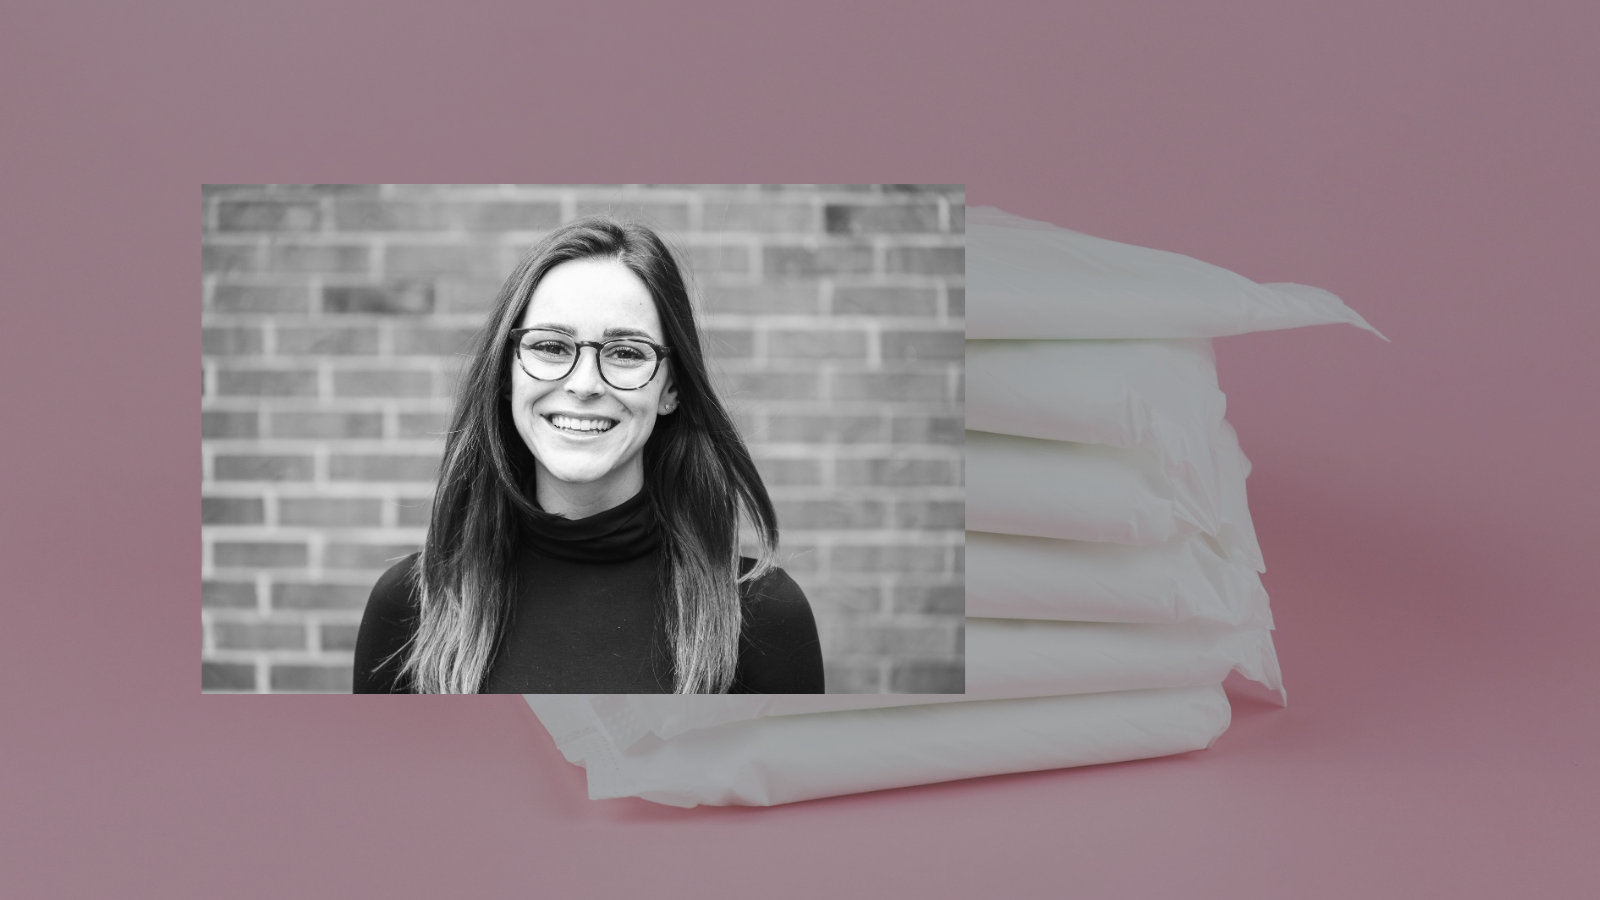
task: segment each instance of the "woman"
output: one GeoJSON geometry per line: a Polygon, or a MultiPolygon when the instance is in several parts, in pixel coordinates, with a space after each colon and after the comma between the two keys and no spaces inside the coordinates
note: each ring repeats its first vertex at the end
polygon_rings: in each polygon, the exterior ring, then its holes
{"type": "Polygon", "coordinates": [[[676,261],[657,235],[641,226],[590,217],[562,227],[536,246],[505,282],[463,381],[423,550],[392,567],[376,584],[363,617],[355,655],[356,692],[683,693],[815,693],[824,688],[815,621],[803,593],[773,561],[778,537],[775,513],[746,448],[710,385],[687,289],[676,261]],[[738,556],[740,511],[761,543],[758,560],[738,556]]]}

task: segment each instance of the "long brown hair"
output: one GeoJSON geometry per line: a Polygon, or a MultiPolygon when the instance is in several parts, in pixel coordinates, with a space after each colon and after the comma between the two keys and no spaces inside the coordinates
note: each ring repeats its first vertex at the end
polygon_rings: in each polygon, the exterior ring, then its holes
{"type": "Polygon", "coordinates": [[[476,692],[482,688],[519,587],[513,573],[527,519],[547,515],[533,502],[534,460],[514,426],[507,394],[513,355],[508,339],[542,277],[560,263],[587,258],[615,258],[645,282],[661,321],[679,403],[673,415],[658,417],[643,452],[645,485],[660,526],[664,621],[672,651],[674,684],[677,693],[721,693],[731,687],[737,662],[741,619],[739,583],[763,575],[774,566],[778,534],[775,512],[748,451],[709,380],[689,293],[680,266],[664,242],[649,227],[592,216],[558,228],[532,249],[504,283],[466,369],[446,446],[426,541],[413,571],[420,603],[418,630],[403,652],[402,672],[417,692],[476,692]],[[756,566],[740,578],[739,528],[741,511],[761,545],[756,566]]]}

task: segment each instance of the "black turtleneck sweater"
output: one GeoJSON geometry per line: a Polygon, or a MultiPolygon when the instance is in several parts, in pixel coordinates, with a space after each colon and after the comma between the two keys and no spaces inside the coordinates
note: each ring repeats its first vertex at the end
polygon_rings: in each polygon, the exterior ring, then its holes
{"type": "MultiPolygon", "coordinates": [[[[528,520],[528,535],[517,564],[518,596],[483,688],[484,693],[671,693],[673,682],[672,656],[662,628],[659,536],[645,491],[617,507],[579,521],[550,517],[528,520]]],[[[785,572],[777,568],[756,581],[741,584],[743,620],[734,693],[820,693],[825,687],[815,620],[803,592],[785,572]]],[[[411,639],[418,617],[413,554],[389,569],[376,583],[363,616],[355,653],[355,693],[411,693],[410,681],[399,676],[393,655],[411,639]]],[[[754,561],[744,559],[745,572],[754,561]]]]}

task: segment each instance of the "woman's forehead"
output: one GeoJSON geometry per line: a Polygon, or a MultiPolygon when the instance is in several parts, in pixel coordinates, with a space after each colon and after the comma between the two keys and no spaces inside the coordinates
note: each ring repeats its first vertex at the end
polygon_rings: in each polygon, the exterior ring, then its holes
{"type": "Polygon", "coordinates": [[[615,258],[570,260],[547,271],[533,292],[518,327],[524,328],[554,326],[573,333],[582,339],[602,339],[607,332],[642,332],[660,340],[662,331],[657,310],[647,287],[641,279],[615,258]]]}

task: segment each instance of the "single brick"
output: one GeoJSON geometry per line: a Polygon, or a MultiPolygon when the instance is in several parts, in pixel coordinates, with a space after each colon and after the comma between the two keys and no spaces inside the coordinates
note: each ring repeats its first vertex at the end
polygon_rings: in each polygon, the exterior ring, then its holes
{"type": "Polygon", "coordinates": [[[384,570],[409,555],[418,551],[416,544],[375,544],[340,542],[331,542],[324,551],[323,564],[326,568],[384,570]]]}
{"type": "Polygon", "coordinates": [[[270,689],[274,692],[317,693],[350,693],[353,685],[352,670],[350,666],[275,664],[268,669],[270,689]]]}
{"type": "Polygon", "coordinates": [[[430,520],[432,505],[431,499],[414,500],[404,499],[399,502],[397,510],[397,522],[400,527],[426,527],[430,525],[430,520]]]}
{"type": "Polygon", "coordinates": [[[689,228],[689,208],[686,202],[608,202],[602,201],[580,201],[577,205],[577,216],[603,215],[629,222],[636,222],[647,225],[656,230],[681,231],[689,228]]]}
{"type": "Polygon", "coordinates": [[[964,306],[965,292],[964,288],[947,287],[947,314],[951,317],[964,317],[964,306]]]}
{"type": "Polygon", "coordinates": [[[961,469],[959,463],[947,460],[903,459],[838,460],[835,464],[835,477],[840,485],[906,486],[923,485],[955,485],[961,483],[961,469]]]}
{"type": "Polygon", "coordinates": [[[258,419],[258,412],[206,411],[202,413],[202,437],[209,439],[244,438],[254,438],[259,436],[258,419]]]}
{"type": "Polygon", "coordinates": [[[893,665],[890,678],[890,690],[894,693],[917,694],[963,694],[965,690],[965,664],[960,662],[942,662],[896,661],[893,665]]]}
{"type": "Polygon", "coordinates": [[[952,204],[950,207],[950,231],[953,233],[964,233],[964,214],[965,208],[964,204],[952,204]]]}
{"type": "Polygon", "coordinates": [[[826,231],[831,234],[861,234],[927,232],[937,232],[940,227],[939,206],[935,203],[919,203],[915,204],[859,205],[831,204],[825,207],[826,231]]]}
{"type": "Polygon", "coordinates": [[[820,397],[820,379],[816,372],[746,372],[742,373],[723,373],[714,379],[722,396],[746,401],[754,399],[773,400],[783,399],[814,400],[820,397]]]}
{"type": "Polygon", "coordinates": [[[945,416],[929,416],[903,415],[892,418],[890,429],[892,441],[898,443],[964,444],[964,418],[945,416]]]}
{"type": "Polygon", "coordinates": [[[442,438],[450,427],[451,419],[449,413],[400,413],[399,418],[399,437],[404,438],[442,438]]]}
{"type": "Polygon", "coordinates": [[[479,316],[486,315],[495,304],[503,283],[497,280],[443,277],[439,280],[437,286],[439,307],[441,311],[453,313],[468,313],[479,316]]]}
{"type": "Polygon", "coordinates": [[[242,370],[222,369],[217,372],[218,393],[227,396],[289,396],[308,397],[317,395],[317,373],[312,369],[248,369],[242,370]]]}
{"type": "Polygon", "coordinates": [[[557,227],[561,221],[561,208],[559,202],[515,201],[456,202],[446,207],[448,219],[453,226],[468,230],[477,230],[498,232],[509,231],[545,230],[557,227]]]}
{"type": "Polygon", "coordinates": [[[323,289],[322,296],[323,310],[328,313],[427,314],[434,310],[434,290],[430,283],[418,281],[397,281],[375,286],[328,286],[323,289]]]}
{"type": "Polygon", "coordinates": [[[871,665],[851,665],[832,663],[825,663],[825,684],[827,693],[856,693],[869,694],[882,692],[885,688],[878,667],[871,665]]]}
{"type": "Polygon", "coordinates": [[[347,652],[355,649],[359,629],[359,625],[342,623],[323,623],[320,627],[320,644],[323,651],[340,651],[347,652]]]}
{"type": "Polygon", "coordinates": [[[742,275],[750,272],[750,252],[747,247],[734,245],[694,245],[686,248],[689,268],[695,276],[703,277],[709,275],[742,275]]]}
{"type": "Polygon", "coordinates": [[[308,551],[304,542],[226,542],[218,541],[213,548],[215,566],[222,567],[296,568],[304,568],[308,562],[308,551]]]}
{"type": "Polygon", "coordinates": [[[767,335],[767,356],[772,359],[850,359],[854,360],[865,359],[867,354],[867,336],[865,332],[856,330],[772,330],[767,335]]]}
{"type": "Polygon", "coordinates": [[[896,585],[892,592],[892,608],[895,613],[948,613],[958,615],[965,615],[965,589],[963,584],[922,586],[916,585],[896,585]]]}
{"type": "Polygon", "coordinates": [[[298,623],[270,622],[215,622],[212,627],[218,649],[273,650],[304,650],[307,646],[305,625],[298,623]]]}
{"type": "Polygon", "coordinates": [[[883,440],[887,430],[883,417],[875,415],[814,415],[773,413],[768,416],[764,440],[771,443],[802,442],[817,444],[874,442],[883,440]]]}
{"type": "Polygon", "coordinates": [[[834,373],[832,381],[832,400],[860,400],[916,402],[945,401],[950,387],[944,373],[925,373],[867,372],[863,373],[834,373]]]}
{"type": "Polygon", "coordinates": [[[808,601],[821,616],[841,612],[864,613],[877,613],[882,607],[881,591],[877,586],[835,585],[807,585],[805,592],[808,601]]]}
{"type": "Polygon", "coordinates": [[[812,285],[706,285],[704,289],[704,300],[707,312],[737,314],[815,314],[819,309],[819,289],[812,285]]]}
{"type": "Polygon", "coordinates": [[[238,313],[306,313],[310,307],[310,292],[306,285],[217,284],[213,291],[212,304],[216,311],[238,313]]]}
{"type": "Polygon", "coordinates": [[[202,580],[202,608],[255,608],[257,604],[257,588],[253,582],[233,582],[202,580]]]}
{"type": "Polygon", "coordinates": [[[965,191],[965,184],[885,184],[881,186],[885,193],[895,194],[952,193],[960,193],[965,191]]]}
{"type": "Polygon", "coordinates": [[[269,247],[268,264],[273,271],[303,273],[366,273],[370,266],[370,251],[365,245],[351,244],[292,244],[280,243],[269,247]]]}
{"type": "Polygon", "coordinates": [[[336,200],[333,210],[333,226],[340,231],[382,231],[441,230],[448,227],[443,204],[434,202],[358,199],[336,200]]]}
{"type": "Polygon", "coordinates": [[[343,438],[374,438],[383,436],[382,413],[328,412],[274,412],[268,414],[269,432],[273,437],[284,438],[336,439],[343,438]]]}
{"type": "Polygon", "coordinates": [[[271,601],[273,609],[362,609],[367,602],[372,590],[372,585],[361,586],[334,584],[277,583],[272,586],[271,601]]]}
{"type": "Polygon", "coordinates": [[[381,524],[381,508],[379,500],[367,498],[280,498],[278,502],[278,519],[280,524],[288,526],[308,526],[345,527],[376,526],[381,524]]]}
{"type": "Polygon", "coordinates": [[[321,218],[319,204],[313,201],[225,200],[219,203],[218,222],[220,231],[288,232],[303,232],[316,231],[320,226],[321,218]]]}
{"type": "Polygon", "coordinates": [[[260,524],[264,523],[264,503],[260,497],[202,497],[202,509],[201,524],[206,525],[239,525],[260,524]]]}
{"type": "Polygon", "coordinates": [[[780,501],[776,503],[780,526],[785,529],[855,529],[884,527],[887,512],[884,502],[836,499],[838,500],[814,500],[780,501]]]}
{"type": "Polygon", "coordinates": [[[225,663],[202,661],[202,691],[256,691],[255,668],[253,664],[234,663],[225,663]]]}
{"type": "Polygon", "coordinates": [[[339,397],[427,397],[433,394],[433,377],[431,371],[403,370],[374,370],[334,371],[333,376],[334,396],[339,397]]]}
{"type": "Polygon", "coordinates": [[[952,628],[935,625],[868,624],[852,623],[833,630],[835,651],[846,654],[861,653],[887,655],[948,656],[955,652],[956,643],[952,628]]]}
{"type": "Polygon", "coordinates": [[[965,530],[965,503],[960,501],[901,501],[896,503],[894,514],[894,527],[932,530],[950,529],[955,530],[965,530]]]}
{"type": "Polygon", "coordinates": [[[869,273],[873,270],[873,255],[871,247],[856,245],[833,245],[820,247],[786,246],[766,246],[763,252],[763,271],[769,278],[811,278],[831,275],[869,273]]]}
{"type": "Polygon", "coordinates": [[[937,546],[903,545],[843,545],[830,548],[830,562],[836,571],[886,573],[941,573],[944,569],[946,558],[945,548],[937,546]]]}
{"type": "Polygon", "coordinates": [[[481,329],[469,327],[412,326],[396,330],[394,352],[400,355],[447,356],[471,354],[481,329]]]}
{"type": "Polygon", "coordinates": [[[756,459],[755,463],[763,482],[768,486],[797,485],[813,485],[820,484],[822,478],[820,464],[812,460],[786,459],[756,459]]]}
{"type": "Polygon", "coordinates": [[[817,231],[815,207],[808,203],[795,203],[706,200],[702,215],[703,229],[707,231],[800,233],[817,231]]]}
{"type": "Polygon", "coordinates": [[[330,478],[340,481],[407,481],[430,482],[436,478],[440,461],[439,457],[431,455],[373,454],[335,455],[330,458],[330,478]]]}
{"type": "Polygon", "coordinates": [[[886,264],[889,273],[961,276],[965,274],[964,248],[938,247],[934,248],[912,247],[889,248],[886,264]]]}
{"type": "Polygon", "coordinates": [[[747,359],[752,357],[754,352],[754,332],[748,329],[708,328],[703,330],[703,349],[708,356],[720,359],[747,359]]]}
{"type": "Polygon", "coordinates": [[[886,331],[880,335],[881,356],[886,361],[914,360],[953,361],[965,361],[965,332],[951,331],[886,331]]]}
{"type": "Polygon", "coordinates": [[[857,286],[835,286],[830,309],[834,315],[935,316],[938,311],[938,298],[936,289],[930,288],[857,286]]]}
{"type": "Polygon", "coordinates": [[[232,454],[218,454],[214,460],[214,475],[217,481],[312,481],[315,471],[313,458],[308,455],[232,454]]]}
{"type": "Polygon", "coordinates": [[[276,352],[281,355],[369,355],[378,353],[378,329],[372,326],[358,327],[293,327],[279,326],[276,336],[276,352]]]}
{"type": "Polygon", "coordinates": [[[202,356],[213,356],[259,355],[263,349],[263,336],[262,329],[255,327],[202,327],[202,356]]]}
{"type": "Polygon", "coordinates": [[[259,268],[256,249],[253,245],[243,245],[202,243],[202,274],[217,274],[235,272],[253,272],[259,268]]]}
{"type": "Polygon", "coordinates": [[[385,253],[384,264],[387,274],[400,276],[429,275],[475,276],[488,277],[499,274],[497,247],[489,244],[420,244],[390,246],[385,253]]]}

